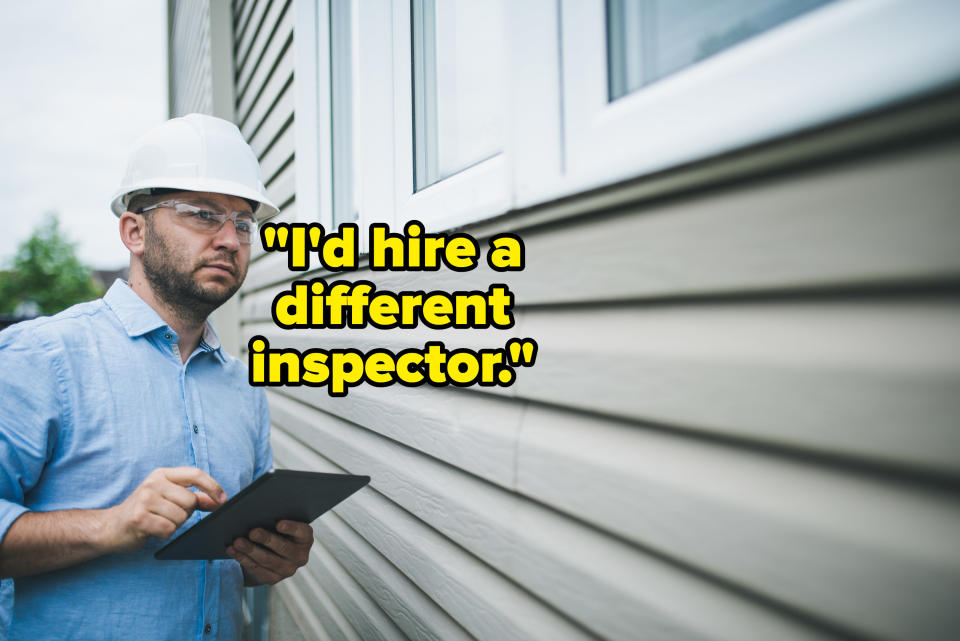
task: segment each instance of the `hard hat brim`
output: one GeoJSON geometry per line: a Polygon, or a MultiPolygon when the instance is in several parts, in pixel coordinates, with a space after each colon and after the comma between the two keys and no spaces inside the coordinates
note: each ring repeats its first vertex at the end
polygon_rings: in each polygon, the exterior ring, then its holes
{"type": "Polygon", "coordinates": [[[119,218],[127,209],[128,195],[159,188],[214,193],[234,196],[259,203],[259,207],[253,212],[257,222],[262,222],[278,214],[280,210],[263,194],[237,182],[207,178],[192,179],[180,177],[167,180],[161,179],[152,179],[147,183],[140,185],[130,185],[115,194],[110,206],[112,212],[119,218]]]}

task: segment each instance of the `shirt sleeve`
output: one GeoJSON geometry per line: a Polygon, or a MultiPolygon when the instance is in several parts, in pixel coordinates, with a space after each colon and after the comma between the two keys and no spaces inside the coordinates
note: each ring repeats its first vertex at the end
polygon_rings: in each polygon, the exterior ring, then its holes
{"type": "Polygon", "coordinates": [[[269,408],[263,388],[255,388],[255,392],[258,400],[258,414],[259,434],[257,446],[256,463],[254,478],[257,478],[268,471],[273,470],[273,453],[270,441],[270,419],[269,408]]]}
{"type": "Polygon", "coordinates": [[[29,509],[24,506],[25,496],[40,478],[56,439],[60,424],[61,404],[53,350],[39,343],[27,344],[32,333],[15,328],[0,333],[0,407],[0,543],[13,522],[29,509]]]}

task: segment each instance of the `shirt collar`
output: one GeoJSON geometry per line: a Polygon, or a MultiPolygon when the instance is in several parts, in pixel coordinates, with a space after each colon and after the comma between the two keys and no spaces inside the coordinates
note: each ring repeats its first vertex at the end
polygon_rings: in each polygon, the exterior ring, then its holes
{"type": "Polygon", "coordinates": [[[215,353],[220,360],[225,363],[226,359],[222,352],[221,343],[211,324],[207,320],[201,337],[200,346],[201,348],[215,353]]]}
{"type": "Polygon", "coordinates": [[[129,336],[134,337],[141,336],[162,327],[166,327],[165,321],[159,316],[155,310],[151,307],[132,290],[126,282],[118,278],[103,297],[106,304],[115,314],[129,336]]]}
{"type": "MultiPolygon", "coordinates": [[[[149,305],[123,280],[118,278],[106,293],[103,298],[106,304],[115,314],[127,333],[131,338],[145,335],[158,329],[168,327],[166,323],[153,308],[149,305]]],[[[222,352],[220,340],[208,320],[205,324],[200,343],[200,348],[213,353],[224,363],[226,359],[222,352]]]]}

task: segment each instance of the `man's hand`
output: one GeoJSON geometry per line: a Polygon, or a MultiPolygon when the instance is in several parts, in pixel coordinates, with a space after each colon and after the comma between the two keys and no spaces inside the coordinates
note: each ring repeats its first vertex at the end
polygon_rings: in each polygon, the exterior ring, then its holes
{"type": "Polygon", "coordinates": [[[307,523],[283,520],[277,524],[277,533],[272,533],[260,528],[253,529],[249,534],[249,539],[240,537],[227,549],[227,553],[242,565],[247,585],[274,584],[293,575],[297,569],[305,565],[309,559],[309,552],[313,542],[313,530],[307,523]]]}
{"type": "Polygon", "coordinates": [[[214,510],[226,500],[226,495],[218,483],[200,469],[188,467],[155,469],[120,505],[104,509],[84,509],[25,513],[15,520],[0,543],[0,577],[19,577],[58,569],[115,552],[133,551],[141,547],[151,535],[166,539],[198,508],[214,510]],[[187,490],[189,486],[200,488],[200,493],[187,490]]]}
{"type": "Polygon", "coordinates": [[[215,480],[197,467],[157,468],[120,504],[102,512],[106,535],[106,545],[113,552],[127,552],[139,549],[151,535],[163,539],[169,538],[189,517],[198,508],[208,511],[218,508],[227,498],[225,492],[215,480]],[[199,488],[199,493],[189,490],[190,485],[199,488]]]}

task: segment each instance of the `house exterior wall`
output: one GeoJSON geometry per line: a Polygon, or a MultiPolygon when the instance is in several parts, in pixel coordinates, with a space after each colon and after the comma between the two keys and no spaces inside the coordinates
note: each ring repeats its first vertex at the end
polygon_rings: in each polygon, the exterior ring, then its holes
{"type": "MultiPolygon", "coordinates": [[[[538,359],[510,388],[354,387],[345,398],[331,398],[324,388],[269,387],[276,467],[370,474],[372,484],[315,522],[316,541],[309,566],[272,589],[273,639],[858,639],[947,640],[960,624],[960,429],[960,209],[960,94],[951,86],[725,152],[634,177],[556,190],[562,197],[542,199],[516,179],[507,209],[474,217],[461,226],[481,242],[504,230],[519,234],[526,246],[526,270],[505,276],[482,266],[472,272],[288,272],[285,255],[257,253],[236,308],[239,344],[259,333],[275,347],[405,348],[436,340],[463,347],[501,346],[510,335],[535,337],[538,359]],[[368,279],[388,291],[478,289],[503,280],[516,295],[514,330],[281,330],[271,322],[271,301],[295,279],[368,279]]],[[[240,0],[232,4],[235,120],[261,159],[269,196],[281,207],[280,221],[337,221],[332,210],[331,131],[331,30],[342,4],[240,0]]],[[[361,222],[405,220],[380,176],[395,176],[404,160],[388,140],[397,97],[393,23],[409,3],[349,3],[354,41],[355,204],[361,222]]],[[[172,81],[179,102],[203,106],[203,47],[174,19],[173,68],[182,69],[172,81]]],[[[552,156],[546,146],[538,163],[529,149],[514,149],[514,177],[537,177],[552,156]]]]}
{"type": "Polygon", "coordinates": [[[212,91],[210,23],[209,7],[206,2],[171,0],[168,4],[168,38],[169,112],[174,115],[197,113],[213,114],[212,91]]]}

